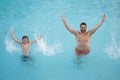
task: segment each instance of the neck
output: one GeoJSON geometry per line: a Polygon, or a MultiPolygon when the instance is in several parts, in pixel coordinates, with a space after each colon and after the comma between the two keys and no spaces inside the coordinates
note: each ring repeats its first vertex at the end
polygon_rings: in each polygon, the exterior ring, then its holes
{"type": "Polygon", "coordinates": [[[26,43],[22,42],[23,44],[27,44],[29,42],[26,43]]]}

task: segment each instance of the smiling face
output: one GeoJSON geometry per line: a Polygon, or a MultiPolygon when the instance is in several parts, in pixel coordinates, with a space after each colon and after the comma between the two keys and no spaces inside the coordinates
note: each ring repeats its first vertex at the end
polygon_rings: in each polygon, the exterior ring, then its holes
{"type": "Polygon", "coordinates": [[[85,33],[86,31],[86,25],[81,25],[80,29],[82,33],[85,33]]]}
{"type": "Polygon", "coordinates": [[[22,43],[24,44],[29,43],[29,41],[28,36],[23,36],[22,39],[22,43]]]}
{"type": "Polygon", "coordinates": [[[87,32],[86,31],[87,26],[86,23],[81,23],[80,26],[80,31],[83,33],[87,32]]]}
{"type": "Polygon", "coordinates": [[[25,38],[21,41],[24,43],[28,43],[28,39],[26,38],[25,38]]]}

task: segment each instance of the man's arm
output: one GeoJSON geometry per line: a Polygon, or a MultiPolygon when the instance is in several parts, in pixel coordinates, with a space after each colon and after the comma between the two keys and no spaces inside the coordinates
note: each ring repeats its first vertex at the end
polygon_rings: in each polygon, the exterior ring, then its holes
{"type": "Polygon", "coordinates": [[[102,19],[94,28],[87,32],[91,33],[89,34],[91,35],[102,25],[106,18],[106,15],[104,15],[103,14],[102,19]]]}
{"type": "Polygon", "coordinates": [[[17,40],[13,32],[14,31],[10,31],[10,34],[12,38],[16,43],[21,44],[21,41],[17,40]]]}
{"type": "Polygon", "coordinates": [[[64,16],[62,14],[62,20],[64,24],[68,31],[72,32],[71,33],[76,35],[77,33],[77,31],[71,28],[67,23],[64,16]]]}
{"type": "Polygon", "coordinates": [[[43,35],[41,35],[41,36],[37,38],[37,39],[30,42],[30,44],[36,43],[37,41],[42,39],[43,37],[43,35]]]}

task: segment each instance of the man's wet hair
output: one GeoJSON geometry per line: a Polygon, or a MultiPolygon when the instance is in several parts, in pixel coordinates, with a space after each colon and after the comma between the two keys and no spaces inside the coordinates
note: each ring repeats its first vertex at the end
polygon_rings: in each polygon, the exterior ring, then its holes
{"type": "Polygon", "coordinates": [[[25,38],[27,38],[27,39],[29,43],[29,39],[28,36],[24,36],[23,35],[22,40],[25,38]]]}
{"type": "Polygon", "coordinates": [[[87,24],[84,22],[83,21],[80,25],[81,28],[81,25],[86,25],[87,28],[87,24]]]}

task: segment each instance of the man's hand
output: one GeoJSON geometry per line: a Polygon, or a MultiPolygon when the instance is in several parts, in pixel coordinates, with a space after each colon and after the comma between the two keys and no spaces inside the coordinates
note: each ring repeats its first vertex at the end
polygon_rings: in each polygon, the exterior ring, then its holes
{"type": "Polygon", "coordinates": [[[65,18],[64,15],[62,15],[62,19],[64,22],[65,18]]]}
{"type": "Polygon", "coordinates": [[[102,17],[102,21],[104,21],[106,19],[106,15],[104,14],[102,17]]]}

